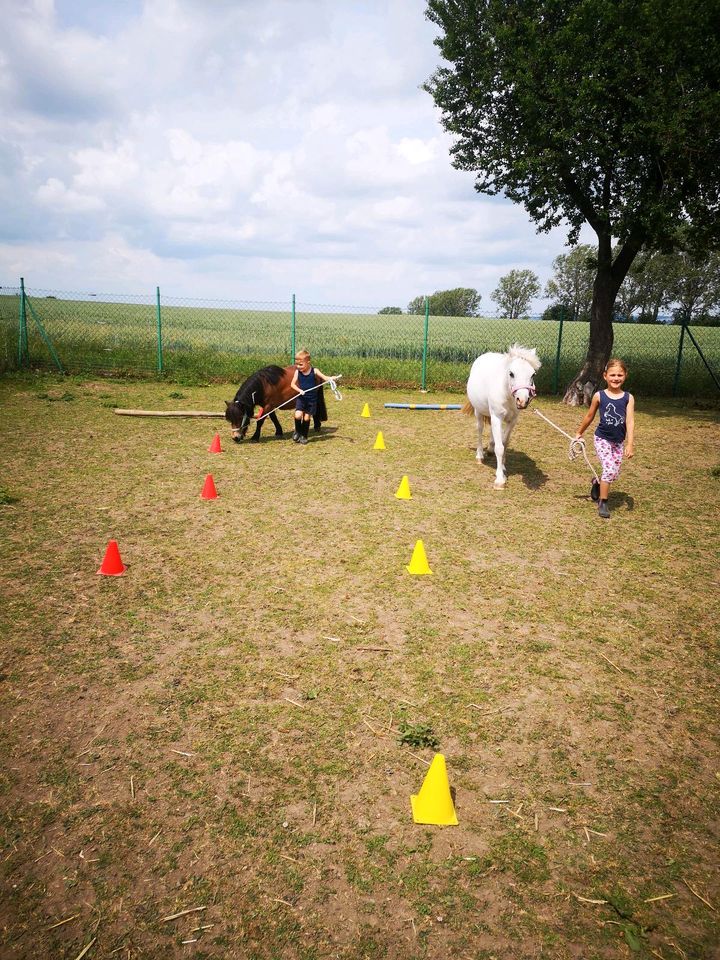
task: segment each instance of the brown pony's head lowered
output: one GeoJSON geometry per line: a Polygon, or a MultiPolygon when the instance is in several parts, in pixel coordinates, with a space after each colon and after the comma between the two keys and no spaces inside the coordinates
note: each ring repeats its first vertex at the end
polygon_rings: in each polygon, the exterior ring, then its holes
{"type": "Polygon", "coordinates": [[[253,417],[256,405],[262,409],[266,402],[266,397],[273,387],[279,383],[286,375],[286,370],[274,364],[263,368],[250,376],[239,388],[232,402],[226,402],[225,419],[231,424],[233,440],[238,443],[243,440],[247,432],[250,421],[253,417]]]}
{"type": "MultiPolygon", "coordinates": [[[[261,428],[266,416],[275,428],[275,436],[279,438],[284,435],[276,411],[291,410],[292,404],[299,394],[291,386],[296,370],[295,364],[284,367],[273,365],[263,368],[250,376],[241,386],[232,402],[226,402],[225,419],[230,423],[234,441],[240,443],[246,436],[250,422],[255,414],[255,410],[259,407],[257,424],[250,441],[259,442],[261,428]]],[[[317,413],[314,418],[316,432],[320,430],[320,424],[327,420],[327,410],[322,389],[318,389],[317,413]]]]}

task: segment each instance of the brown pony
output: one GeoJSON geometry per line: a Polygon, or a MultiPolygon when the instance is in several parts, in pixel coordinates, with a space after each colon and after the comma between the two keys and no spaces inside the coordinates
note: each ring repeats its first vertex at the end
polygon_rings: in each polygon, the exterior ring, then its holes
{"type": "MultiPolygon", "coordinates": [[[[289,401],[294,400],[299,394],[290,387],[296,370],[296,365],[281,367],[270,364],[250,376],[239,388],[232,402],[226,402],[225,419],[231,424],[233,441],[240,443],[246,435],[250,421],[255,414],[255,407],[259,407],[258,418],[267,414],[274,425],[276,437],[283,437],[283,431],[275,411],[279,407],[289,401]]],[[[328,419],[324,390],[321,388],[316,391],[318,395],[317,409],[314,419],[314,430],[320,432],[322,422],[328,419]]],[[[259,420],[250,442],[259,442],[263,420],[259,420]]],[[[293,409],[293,403],[287,403],[284,409],[293,409]]]]}

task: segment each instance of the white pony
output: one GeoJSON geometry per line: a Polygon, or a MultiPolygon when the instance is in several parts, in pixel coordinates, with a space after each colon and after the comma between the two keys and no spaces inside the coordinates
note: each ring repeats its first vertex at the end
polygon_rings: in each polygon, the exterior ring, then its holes
{"type": "Polygon", "coordinates": [[[521,409],[525,409],[536,394],[533,377],[541,365],[535,349],[523,347],[516,343],[505,354],[489,352],[478,357],[472,365],[467,385],[468,401],[463,408],[463,413],[470,414],[474,412],[477,424],[478,440],[476,458],[479,462],[484,460],[483,437],[483,426],[485,422],[490,422],[491,434],[487,452],[495,452],[497,463],[495,489],[502,489],[506,484],[505,461],[505,450],[521,409]]]}

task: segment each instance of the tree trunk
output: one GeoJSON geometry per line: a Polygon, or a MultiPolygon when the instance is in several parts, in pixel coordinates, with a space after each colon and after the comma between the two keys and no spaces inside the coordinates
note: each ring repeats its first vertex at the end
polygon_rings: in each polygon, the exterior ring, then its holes
{"type": "Polygon", "coordinates": [[[614,337],[612,322],[613,309],[618,288],[613,282],[609,271],[599,268],[595,280],[591,310],[589,343],[585,360],[580,371],[566,389],[563,401],[572,406],[589,405],[593,395],[601,385],[603,371],[612,351],[614,337]]]}
{"type": "Polygon", "coordinates": [[[604,231],[598,234],[598,266],[593,288],[588,349],[582,368],[566,388],[564,402],[572,406],[589,405],[593,395],[601,387],[605,365],[611,356],[614,339],[612,320],[615,302],[620,287],[634,259],[642,245],[642,238],[638,233],[627,240],[613,262],[612,257],[612,236],[604,231]]]}

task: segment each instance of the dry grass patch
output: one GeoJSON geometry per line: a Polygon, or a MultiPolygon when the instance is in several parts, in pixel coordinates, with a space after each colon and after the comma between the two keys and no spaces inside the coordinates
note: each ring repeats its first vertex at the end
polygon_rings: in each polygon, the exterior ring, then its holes
{"type": "MultiPolygon", "coordinates": [[[[347,390],[342,404],[329,398],[330,424],[305,448],[272,439],[234,447],[220,421],[140,420],[113,416],[112,407],[220,409],[231,389],[160,385],[49,380],[0,383],[4,502],[0,502],[3,648],[0,657],[3,858],[0,951],[6,957],[76,956],[92,941],[87,957],[344,958],[518,958],[711,957],[718,939],[717,567],[710,554],[718,535],[717,410],[638,399],[638,454],[617,482],[610,522],[599,521],[590,500],[587,468],[569,462],[562,438],[531,414],[523,415],[508,455],[509,488],[493,491],[494,468],[475,465],[472,422],[456,413],[383,410],[390,393],[347,390]],[[408,798],[421,784],[436,741],[447,760],[460,826],[442,829],[413,825],[408,798]],[[117,538],[128,572],[118,579],[95,575],[109,537],[117,538]],[[404,571],[418,537],[424,540],[433,577],[411,577],[404,571]],[[208,503],[199,497],[205,474],[212,472],[220,497],[208,503]],[[412,501],[393,497],[403,474],[410,478],[412,501]],[[206,448],[219,427],[226,452],[211,456],[206,448]],[[388,449],[371,449],[380,428],[388,449]]],[[[540,408],[570,431],[579,414],[541,397],[540,408]]]]}

